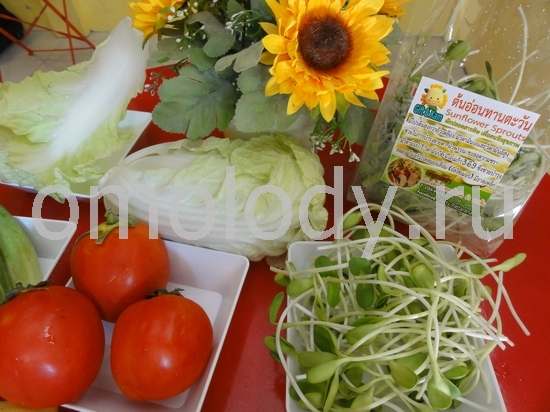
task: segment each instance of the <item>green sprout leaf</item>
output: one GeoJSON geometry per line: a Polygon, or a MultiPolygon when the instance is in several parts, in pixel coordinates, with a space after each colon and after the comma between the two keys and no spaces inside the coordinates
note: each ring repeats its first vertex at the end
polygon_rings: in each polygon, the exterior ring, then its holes
{"type": "Polygon", "coordinates": [[[196,14],[195,14],[188,19],[188,24],[192,24],[198,22],[200,22],[204,31],[208,37],[208,39],[203,49],[207,56],[212,57],[220,57],[230,50],[233,45],[235,40],[231,32],[225,28],[223,24],[218,21],[214,15],[209,12],[202,11],[196,14]]]}
{"type": "Polygon", "coordinates": [[[492,268],[496,272],[500,271],[507,272],[522,264],[528,256],[524,253],[519,253],[513,257],[492,268]]]}
{"type": "Polygon", "coordinates": [[[341,359],[338,359],[321,364],[312,368],[307,371],[307,378],[308,382],[315,384],[324,382],[328,380],[335,374],[337,370],[341,365],[343,363],[341,359]]]}
{"type": "Polygon", "coordinates": [[[328,390],[323,409],[323,412],[327,412],[330,411],[336,399],[339,387],[339,374],[335,373],[328,390]]]}
{"type": "Polygon", "coordinates": [[[339,304],[341,299],[340,294],[340,284],[336,283],[329,283],[327,286],[327,302],[331,307],[335,307],[339,304]]]}
{"type": "Polygon", "coordinates": [[[202,72],[193,65],[189,65],[182,68],[176,78],[165,80],[159,91],[161,101],[155,108],[153,115],[154,122],[163,129],[169,132],[184,133],[191,139],[196,139],[208,136],[215,129],[225,129],[233,116],[236,94],[230,82],[219,77],[211,70],[202,72]]]}
{"type": "Polygon", "coordinates": [[[290,282],[290,279],[286,274],[282,273],[277,273],[274,277],[274,282],[279,285],[285,287],[287,287],[290,282]]]}
{"type": "Polygon", "coordinates": [[[354,410],[369,410],[369,406],[374,402],[374,387],[371,387],[370,389],[365,392],[358,395],[353,401],[351,405],[351,409],[354,410]]]}
{"type": "Polygon", "coordinates": [[[371,269],[371,262],[363,257],[352,256],[349,261],[349,269],[351,273],[355,276],[366,275],[370,273],[371,269]]]}
{"type": "MultiPolygon", "coordinates": [[[[326,267],[336,266],[336,262],[329,258],[329,257],[323,255],[316,258],[314,264],[315,268],[322,269],[326,267]]],[[[324,270],[319,272],[320,276],[323,277],[337,277],[337,271],[335,270],[324,270]]]]}
{"type": "Polygon", "coordinates": [[[296,352],[298,362],[303,368],[308,369],[328,362],[337,359],[337,356],[335,354],[328,352],[317,351],[315,352],[296,352]]]}
{"type": "Polygon", "coordinates": [[[452,43],[448,48],[445,54],[445,59],[452,61],[460,61],[464,59],[469,53],[471,49],[470,45],[466,41],[460,40],[452,43]]]}
{"type": "Polygon", "coordinates": [[[415,387],[418,381],[418,377],[413,370],[406,366],[400,363],[392,361],[389,365],[391,375],[395,382],[399,385],[406,389],[411,389],[415,387]]]}
{"type": "MultiPolygon", "coordinates": [[[[275,360],[280,361],[277,353],[275,336],[266,336],[264,339],[264,345],[269,349],[273,356],[275,360]]],[[[294,356],[296,353],[294,346],[290,344],[287,340],[281,337],[280,339],[281,349],[285,355],[294,356]]]]}
{"type": "Polygon", "coordinates": [[[360,211],[356,211],[344,217],[343,226],[343,230],[348,230],[354,227],[359,224],[363,221],[363,218],[360,211]]]}
{"type": "Polygon", "coordinates": [[[269,319],[272,324],[277,324],[278,314],[281,308],[285,296],[284,292],[279,292],[274,298],[269,308],[269,319]]]}
{"type": "Polygon", "coordinates": [[[451,390],[444,380],[438,375],[434,375],[430,380],[427,387],[427,395],[431,406],[436,409],[442,410],[446,410],[450,408],[452,404],[453,400],[451,390]]]}
{"type": "Polygon", "coordinates": [[[426,265],[423,263],[416,263],[411,269],[411,276],[413,280],[417,287],[421,288],[432,289],[436,286],[436,280],[434,272],[426,265]]]}
{"type": "Polygon", "coordinates": [[[314,328],[314,342],[318,349],[325,352],[335,353],[337,345],[336,339],[333,333],[327,328],[323,326],[316,325],[314,328]]]}
{"type": "Polygon", "coordinates": [[[358,284],[356,291],[356,297],[358,305],[362,308],[366,310],[370,309],[374,306],[375,300],[375,289],[373,285],[369,284],[358,284]]]}
{"type": "Polygon", "coordinates": [[[455,366],[451,369],[444,373],[444,376],[448,379],[454,380],[458,380],[463,378],[467,376],[470,371],[470,369],[466,363],[462,362],[455,366]]]}
{"type": "Polygon", "coordinates": [[[287,294],[293,298],[298,296],[314,287],[313,279],[309,277],[302,277],[300,278],[292,279],[287,287],[287,294]]]}

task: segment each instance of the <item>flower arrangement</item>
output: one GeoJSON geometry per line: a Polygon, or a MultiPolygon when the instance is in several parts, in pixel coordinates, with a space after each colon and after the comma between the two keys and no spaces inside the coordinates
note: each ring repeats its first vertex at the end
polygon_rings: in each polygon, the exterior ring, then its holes
{"type": "Polygon", "coordinates": [[[185,133],[190,140],[209,136],[214,129],[224,130],[233,129],[240,133],[277,132],[310,136],[315,148],[322,148],[330,144],[333,152],[350,151],[350,160],[359,159],[351,150],[351,145],[366,135],[372,119],[371,111],[378,99],[376,91],[383,87],[382,78],[389,73],[382,67],[389,62],[390,51],[384,43],[393,29],[396,19],[403,14],[403,5],[408,0],[144,0],[131,3],[134,26],[144,32],[146,40],[158,34],[158,50],[155,57],[158,62],[175,61],[176,77],[164,81],[159,90],[160,101],[153,113],[154,122],[166,131],[185,133]]]}

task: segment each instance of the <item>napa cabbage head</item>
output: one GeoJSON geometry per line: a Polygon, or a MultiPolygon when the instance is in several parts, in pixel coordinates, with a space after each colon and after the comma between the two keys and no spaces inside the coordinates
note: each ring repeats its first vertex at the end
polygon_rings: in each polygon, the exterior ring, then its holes
{"type": "MultiPolygon", "coordinates": [[[[223,139],[211,137],[200,142],[185,140],[162,144],[144,149],[131,155],[121,164],[111,170],[102,182],[102,187],[109,190],[122,188],[128,196],[128,211],[134,218],[150,222],[153,210],[161,237],[240,254],[255,260],[268,256],[277,256],[286,252],[289,242],[305,239],[299,216],[300,205],[305,193],[312,187],[324,184],[323,176],[324,170],[317,155],[299,144],[292,138],[282,135],[264,135],[248,139],[223,139]],[[264,239],[248,225],[247,213],[252,216],[254,223],[260,231],[273,233],[283,226],[284,218],[289,218],[288,229],[276,239],[264,239]],[[290,210],[286,210],[277,194],[266,192],[253,201],[251,193],[268,185],[281,189],[290,204],[290,210]],[[182,229],[189,233],[195,233],[210,224],[210,228],[201,238],[189,238],[173,225],[174,216],[182,229]],[[208,216],[205,198],[206,191],[211,198],[213,207],[212,213],[208,216]]],[[[321,193],[314,196],[305,211],[311,227],[316,230],[324,230],[328,215],[324,205],[325,195],[321,193]]],[[[117,212],[123,199],[106,191],[105,196],[107,207],[117,212]]]]}
{"type": "Polygon", "coordinates": [[[7,82],[0,84],[0,179],[5,182],[28,187],[38,190],[48,185],[59,185],[69,190],[73,184],[87,182],[91,185],[96,183],[107,170],[106,160],[125,145],[130,136],[118,130],[118,124],[125,114],[128,102],[143,85],[147,52],[142,49],[142,35],[132,28],[129,20],[125,19],[114,30],[104,43],[98,46],[91,60],[58,72],[38,72],[18,83],[7,82]]]}

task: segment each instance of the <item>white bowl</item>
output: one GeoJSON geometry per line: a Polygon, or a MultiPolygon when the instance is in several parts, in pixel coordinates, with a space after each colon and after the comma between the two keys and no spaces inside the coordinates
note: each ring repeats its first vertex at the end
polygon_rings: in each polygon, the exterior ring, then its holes
{"type": "Polygon", "coordinates": [[[102,412],[106,411],[127,412],[150,411],[170,411],[199,412],[202,406],[216,365],[249,267],[249,261],[242,256],[201,248],[169,241],[165,241],[168,250],[170,262],[170,278],[169,289],[178,287],[184,289],[182,294],[202,306],[212,323],[214,336],[212,353],[208,364],[200,379],[185,392],[175,397],[159,402],[146,402],[140,403],[127,400],[119,391],[110,373],[110,342],[114,325],[109,322],[103,322],[105,331],[106,344],[103,365],[95,381],[78,403],[63,405],[74,410],[86,412],[93,411],[102,412]]]}
{"type": "Polygon", "coordinates": [[[76,225],[71,222],[58,220],[42,219],[26,217],[15,217],[23,228],[34,246],[38,256],[44,279],[48,278],[59,260],[74,234],[76,230],[76,225]],[[39,225],[43,226],[47,231],[58,233],[65,232],[62,238],[55,240],[49,239],[41,234],[39,230],[39,225]]]}
{"type": "MultiPolygon", "coordinates": [[[[486,396],[481,383],[465,398],[485,407],[485,412],[506,412],[506,408],[500,388],[490,358],[483,364],[484,372],[488,379],[488,384],[491,395],[491,402],[487,403],[486,396]]],[[[325,245],[330,242],[299,241],[290,245],[288,256],[288,260],[293,263],[297,270],[303,270],[309,268],[317,257],[325,253],[318,250],[319,246],[325,245]]],[[[304,410],[298,405],[296,401],[289,396],[290,384],[288,378],[286,381],[286,408],[287,412],[303,412],[304,410]]],[[[289,364],[290,370],[294,373],[298,373],[299,367],[297,363],[293,358],[289,358],[289,364]]],[[[448,246],[443,246],[442,253],[446,258],[451,259],[454,255],[448,246]]],[[[462,406],[452,411],[459,412],[472,412],[472,408],[466,405],[462,406]]],[[[296,335],[293,335],[291,329],[288,334],[287,338],[291,344],[297,343],[296,335]]]]}

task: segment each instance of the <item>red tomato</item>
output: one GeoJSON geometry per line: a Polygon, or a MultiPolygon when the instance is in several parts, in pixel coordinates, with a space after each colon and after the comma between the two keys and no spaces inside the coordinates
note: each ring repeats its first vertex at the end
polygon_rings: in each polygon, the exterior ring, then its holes
{"type": "Polygon", "coordinates": [[[8,302],[0,306],[0,397],[21,406],[31,408],[44,408],[77,401],[95,379],[102,363],[104,347],[104,331],[98,311],[91,301],[76,290],[59,286],[50,286],[23,292],[8,302]]]}
{"type": "Polygon", "coordinates": [[[211,352],[213,335],[211,324],[204,310],[197,304],[183,296],[170,294],[159,296],[133,304],[122,313],[114,328],[111,350],[111,370],[116,383],[125,396],[133,400],[161,400],[177,395],[192,385],[201,375],[207,364],[211,352]]]}
{"type": "Polygon", "coordinates": [[[71,269],[75,287],[93,300],[98,307],[104,320],[115,321],[123,310],[131,304],[144,298],[155,290],[166,288],[169,276],[169,261],[167,252],[164,242],[159,239],[149,239],[149,230],[146,224],[138,224],[128,229],[128,239],[119,239],[119,231],[116,227],[100,245],[87,236],[80,239],[74,246],[71,257],[71,269]]]}

